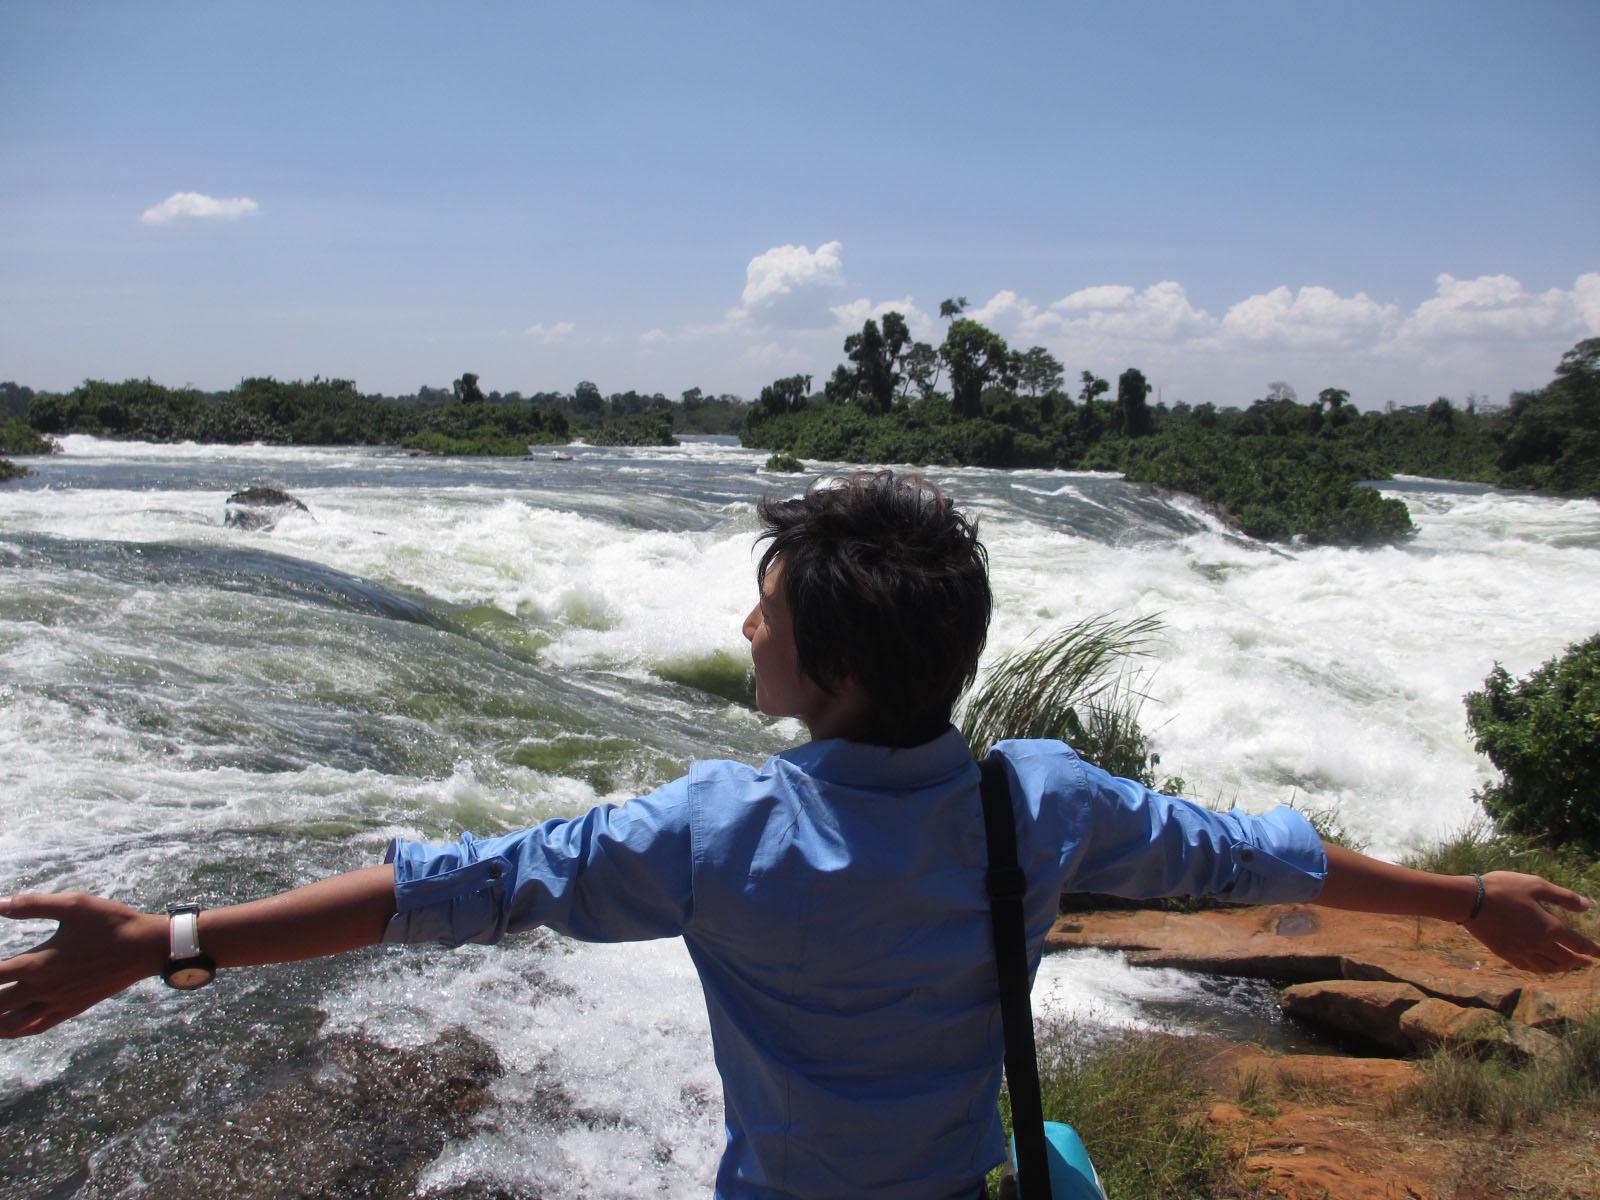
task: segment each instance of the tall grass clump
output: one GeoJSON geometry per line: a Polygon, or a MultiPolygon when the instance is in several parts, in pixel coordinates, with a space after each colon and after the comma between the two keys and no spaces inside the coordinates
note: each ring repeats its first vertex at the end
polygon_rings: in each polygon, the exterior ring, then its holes
{"type": "MultiPolygon", "coordinates": [[[[1005,656],[988,673],[963,710],[962,731],[977,754],[1006,738],[1062,740],[1086,759],[1114,774],[1156,787],[1160,756],[1152,751],[1138,721],[1146,696],[1128,660],[1149,656],[1149,645],[1161,628],[1159,618],[1148,616],[1120,622],[1104,616],[1084,619],[1030,647],[1005,656]]],[[[1182,791],[1183,780],[1171,777],[1161,781],[1159,791],[1182,791]]]]}
{"type": "Polygon", "coordinates": [[[1520,1064],[1498,1054],[1482,1060],[1461,1048],[1439,1048],[1423,1064],[1421,1078],[1393,1100],[1395,1114],[1420,1113],[1440,1123],[1458,1126],[1482,1126],[1503,1133],[1543,1124],[1575,1120],[1580,1126],[1593,1127],[1600,1115],[1600,1014],[1594,1014],[1567,1027],[1558,1047],[1545,1057],[1520,1064]]]}
{"type": "MultiPolygon", "coordinates": [[[[1221,1139],[1197,1120],[1211,1100],[1200,1076],[1207,1051],[1190,1039],[1141,1031],[1098,1042],[1073,1022],[1054,1021],[1037,1024],[1036,1039],[1044,1117],[1070,1123],[1084,1139],[1110,1200],[1182,1200],[1210,1194],[1235,1175],[1234,1163],[1221,1139]]],[[[1009,1135],[1011,1118],[1008,1102],[1002,1097],[1002,1116],[1009,1135]]]]}

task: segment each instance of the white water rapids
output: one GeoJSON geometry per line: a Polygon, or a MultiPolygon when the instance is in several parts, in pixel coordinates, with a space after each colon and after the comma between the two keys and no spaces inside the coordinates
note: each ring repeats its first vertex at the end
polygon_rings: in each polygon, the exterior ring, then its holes
{"type": "MultiPolygon", "coordinates": [[[[759,759],[799,737],[798,725],[766,721],[738,702],[745,651],[739,623],[753,600],[753,499],[801,483],[757,471],[765,455],[715,443],[622,452],[577,448],[573,462],[426,460],[366,449],[159,446],[76,437],[0,496],[0,891],[87,889],[155,910],[175,898],[240,899],[380,859],[385,839],[499,832],[645,789],[680,771],[691,756],[759,759]],[[222,526],[223,497],[256,481],[284,484],[310,509],[252,534],[222,526]]],[[[1106,475],[935,469],[929,474],[981,518],[998,605],[986,661],[1088,614],[1159,615],[1166,629],[1150,662],[1143,722],[1163,761],[1200,798],[1260,810],[1285,801],[1335,809],[1377,852],[1392,855],[1463,825],[1491,767],[1471,749],[1460,702],[1497,660],[1519,675],[1596,628],[1600,505],[1409,480],[1384,488],[1408,502],[1420,534],[1405,546],[1371,551],[1264,547],[1235,538],[1203,516],[1106,475]]],[[[218,1107],[234,1113],[346,1032],[382,1047],[419,1048],[463,1024],[489,1044],[504,1068],[481,1109],[431,1151],[415,1186],[428,1195],[705,1196],[723,1134],[701,998],[679,942],[592,948],[537,935],[494,949],[381,951],[333,963],[232,974],[193,997],[145,983],[53,1034],[0,1048],[0,1197],[156,1195],[180,1158],[204,1154],[218,1107]]],[[[1042,1009],[1110,1023],[1152,1020],[1150,1003],[1192,997],[1198,985],[1180,974],[1132,972],[1114,955],[1050,959],[1037,990],[1042,1009]]],[[[0,952],[16,952],[42,929],[6,924],[0,952]]]]}

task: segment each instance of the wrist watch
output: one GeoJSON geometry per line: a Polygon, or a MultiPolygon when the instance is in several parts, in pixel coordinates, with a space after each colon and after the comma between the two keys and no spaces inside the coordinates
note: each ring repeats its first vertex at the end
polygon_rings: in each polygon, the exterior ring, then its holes
{"type": "Polygon", "coordinates": [[[198,916],[202,907],[198,904],[187,903],[169,906],[169,958],[162,971],[162,979],[168,986],[181,990],[194,990],[211,983],[215,976],[216,966],[213,960],[200,949],[198,934],[198,916]]]}

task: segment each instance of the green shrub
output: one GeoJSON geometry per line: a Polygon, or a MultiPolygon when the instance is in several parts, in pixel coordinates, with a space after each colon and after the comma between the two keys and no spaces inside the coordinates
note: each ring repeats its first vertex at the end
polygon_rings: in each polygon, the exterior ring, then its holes
{"type": "Polygon", "coordinates": [[[1485,809],[1505,831],[1555,845],[1569,845],[1600,855],[1600,637],[1598,633],[1537,668],[1523,680],[1515,680],[1497,663],[1481,690],[1464,697],[1476,748],[1487,755],[1502,774],[1502,780],[1477,794],[1485,809]]]}
{"type": "Polygon", "coordinates": [[[52,441],[43,437],[28,425],[18,420],[0,418],[0,454],[31,455],[49,454],[58,448],[52,441]]]}
{"type": "Polygon", "coordinates": [[[0,458],[0,482],[22,477],[32,473],[25,468],[19,467],[4,458],[0,458]]]}
{"type": "Polygon", "coordinates": [[[419,433],[405,440],[403,446],[430,454],[472,456],[527,457],[530,446],[525,439],[505,436],[491,430],[480,429],[462,437],[454,437],[431,430],[419,433]]]}
{"type": "Polygon", "coordinates": [[[788,473],[800,473],[805,471],[805,465],[801,460],[789,454],[780,452],[770,456],[766,462],[765,469],[770,471],[788,473]]]}

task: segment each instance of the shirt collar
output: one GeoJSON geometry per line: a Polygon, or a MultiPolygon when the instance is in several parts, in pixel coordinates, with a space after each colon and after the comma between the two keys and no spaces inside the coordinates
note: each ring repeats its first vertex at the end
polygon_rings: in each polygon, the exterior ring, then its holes
{"type": "Polygon", "coordinates": [[[973,757],[963,735],[952,725],[939,737],[915,747],[903,748],[887,747],[838,739],[814,741],[783,752],[774,757],[794,764],[812,776],[834,784],[862,787],[888,787],[913,789],[949,776],[973,763],[973,757]]]}

